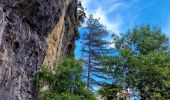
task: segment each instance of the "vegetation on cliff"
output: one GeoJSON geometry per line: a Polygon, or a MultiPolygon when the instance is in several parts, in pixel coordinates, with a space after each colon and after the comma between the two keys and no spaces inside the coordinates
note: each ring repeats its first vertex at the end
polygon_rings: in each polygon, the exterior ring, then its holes
{"type": "Polygon", "coordinates": [[[82,61],[80,60],[76,60],[72,58],[67,58],[62,61],[62,62],[54,64],[55,68],[54,72],[53,72],[45,67],[43,67],[37,76],[37,85],[39,88],[40,98],[44,99],[45,100],[96,100],[95,96],[90,91],[86,89],[86,83],[82,81],[82,76],[83,72],[82,61]],[[47,88],[45,90],[43,89],[46,85],[47,88]]]}

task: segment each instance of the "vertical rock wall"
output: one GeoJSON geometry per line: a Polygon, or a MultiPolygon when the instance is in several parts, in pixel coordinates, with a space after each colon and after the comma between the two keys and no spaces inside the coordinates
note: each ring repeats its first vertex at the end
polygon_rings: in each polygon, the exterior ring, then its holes
{"type": "Polygon", "coordinates": [[[75,21],[76,15],[74,15],[72,14],[76,12],[76,9],[72,9],[77,5],[74,4],[77,4],[73,2],[71,3],[67,2],[66,5],[68,6],[64,6],[61,17],[59,19],[58,23],[55,24],[54,28],[51,33],[47,39],[48,47],[49,45],[44,62],[44,66],[45,65],[51,69],[53,69],[53,67],[52,67],[55,60],[59,60],[68,55],[73,55],[74,46],[74,42],[76,38],[76,30],[78,30],[74,27],[76,27],[76,23],[75,21]]]}
{"type": "Polygon", "coordinates": [[[0,100],[37,100],[37,96],[35,88],[35,76],[40,67],[43,63],[51,67],[55,59],[59,59],[68,55],[73,54],[74,46],[74,41],[76,37],[76,32],[77,28],[75,24],[77,16],[76,12],[77,10],[77,0],[0,0],[0,100]]]}

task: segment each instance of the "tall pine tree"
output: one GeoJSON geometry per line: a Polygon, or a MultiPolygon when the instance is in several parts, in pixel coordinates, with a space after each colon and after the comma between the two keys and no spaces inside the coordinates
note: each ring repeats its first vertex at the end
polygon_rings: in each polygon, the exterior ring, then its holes
{"type": "Polygon", "coordinates": [[[102,68],[101,64],[102,58],[103,56],[107,54],[109,50],[108,47],[109,43],[110,42],[106,41],[108,34],[108,30],[107,32],[106,27],[101,24],[100,24],[98,19],[94,19],[92,15],[90,15],[90,16],[86,23],[87,23],[87,26],[85,28],[86,32],[83,33],[82,38],[82,51],[84,59],[85,64],[85,68],[87,71],[87,76],[86,74],[87,82],[87,88],[90,89],[91,89],[91,85],[98,83],[97,84],[101,83],[94,79],[99,79],[95,77],[102,77],[104,76],[100,73],[102,68]]]}

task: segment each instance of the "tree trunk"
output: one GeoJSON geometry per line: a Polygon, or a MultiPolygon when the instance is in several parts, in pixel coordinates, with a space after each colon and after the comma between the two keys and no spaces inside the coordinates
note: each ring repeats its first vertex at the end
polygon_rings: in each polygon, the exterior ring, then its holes
{"type": "MultiPolygon", "coordinates": [[[[89,49],[88,56],[88,70],[87,83],[87,89],[90,90],[90,83],[91,75],[90,77],[91,73],[91,41],[89,39],[89,44],[88,45],[89,49]]],[[[90,37],[91,37],[90,33],[89,36],[90,37]]]]}

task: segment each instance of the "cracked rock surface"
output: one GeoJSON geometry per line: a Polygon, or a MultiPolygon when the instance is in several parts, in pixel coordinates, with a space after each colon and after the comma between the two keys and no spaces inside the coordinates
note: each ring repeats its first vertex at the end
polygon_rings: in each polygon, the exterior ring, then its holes
{"type": "Polygon", "coordinates": [[[52,69],[52,64],[55,59],[60,59],[68,55],[73,55],[74,46],[74,42],[76,37],[77,28],[75,24],[76,19],[77,15],[77,0],[0,0],[0,100],[37,100],[37,97],[35,83],[35,76],[37,72],[42,65],[43,64],[47,66],[52,69]]]}

